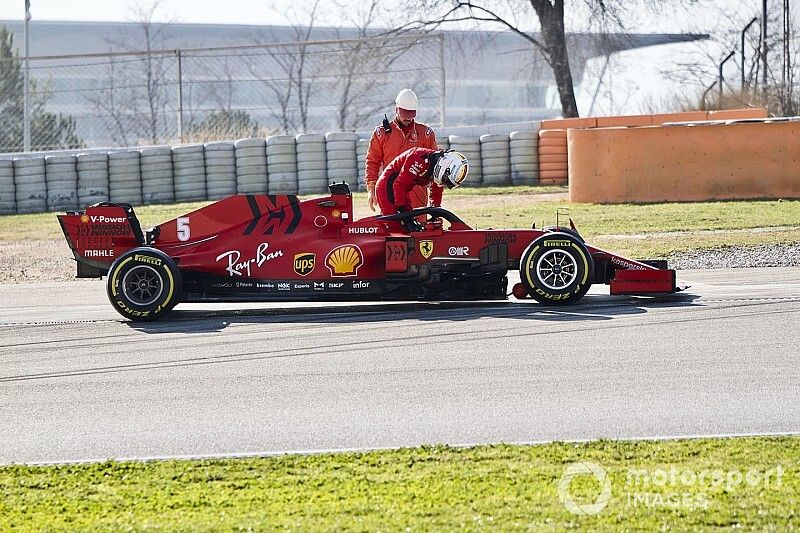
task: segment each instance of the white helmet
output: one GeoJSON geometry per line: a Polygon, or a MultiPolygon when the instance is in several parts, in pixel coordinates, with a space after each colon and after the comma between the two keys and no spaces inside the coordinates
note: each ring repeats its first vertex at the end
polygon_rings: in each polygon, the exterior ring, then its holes
{"type": "Polygon", "coordinates": [[[432,172],[432,179],[437,185],[444,186],[450,189],[460,186],[467,176],[469,171],[469,163],[465,156],[459,152],[455,151],[445,151],[441,156],[435,165],[432,172]]]}
{"type": "Polygon", "coordinates": [[[416,111],[418,108],[418,100],[416,95],[413,90],[407,89],[402,89],[397,95],[395,103],[398,108],[404,109],[410,111],[416,111]]]}

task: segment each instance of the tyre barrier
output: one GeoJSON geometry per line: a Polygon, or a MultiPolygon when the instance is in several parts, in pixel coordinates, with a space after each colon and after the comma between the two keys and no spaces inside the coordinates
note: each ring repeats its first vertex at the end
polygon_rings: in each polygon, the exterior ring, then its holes
{"type": "MultiPolygon", "coordinates": [[[[121,149],[104,153],[95,151],[72,154],[34,155],[0,160],[0,214],[71,210],[107,200],[135,205],[181,201],[217,200],[236,193],[317,194],[326,192],[330,181],[346,181],[353,190],[364,190],[365,162],[369,141],[347,131],[324,134],[276,135],[263,139],[257,138],[199,144],[121,149]]],[[[464,186],[496,185],[503,184],[567,183],[567,158],[566,129],[548,130],[513,132],[509,135],[490,134],[481,136],[448,135],[444,129],[437,138],[438,148],[461,151],[470,161],[470,174],[464,186]]]]}
{"type": "Polygon", "coordinates": [[[298,194],[297,154],[295,137],[290,135],[276,135],[266,138],[266,146],[267,168],[269,179],[269,194],[298,194]]]}
{"type": "Polygon", "coordinates": [[[568,163],[567,140],[567,131],[563,129],[543,129],[539,131],[539,145],[538,149],[539,161],[539,182],[542,184],[566,184],[568,180],[568,163]]]}
{"type": "Polygon", "coordinates": [[[296,140],[298,179],[298,194],[314,194],[326,191],[328,185],[327,166],[326,143],[325,135],[319,134],[298,134],[296,140]]]}
{"type": "Polygon", "coordinates": [[[234,143],[222,141],[204,144],[205,174],[207,199],[216,200],[236,194],[237,184],[235,150],[234,143]]]}
{"type": "Polygon", "coordinates": [[[539,165],[538,142],[539,138],[538,131],[515,131],[510,134],[510,152],[511,180],[513,185],[533,185],[539,182],[539,165]]]}
{"type": "Polygon", "coordinates": [[[180,202],[205,200],[207,198],[204,148],[203,144],[192,144],[172,147],[172,158],[174,174],[175,201],[180,202]]]}
{"type": "Polygon", "coordinates": [[[47,199],[47,210],[52,211],[76,210],[79,204],[78,177],[76,166],[76,157],[72,155],[45,156],[45,172],[47,199]]]}
{"type": "Polygon", "coordinates": [[[265,139],[242,139],[234,143],[235,152],[236,172],[237,192],[241,194],[263,194],[268,192],[266,145],[265,139]]]}
{"type": "Polygon", "coordinates": [[[108,153],[108,164],[109,198],[111,202],[128,203],[135,206],[143,204],[142,193],[142,182],[141,175],[140,154],[138,150],[126,150],[108,153]]]}
{"type": "Polygon", "coordinates": [[[46,185],[45,162],[43,157],[25,158],[15,158],[13,161],[16,205],[17,213],[35,213],[47,211],[47,190],[46,185]]]}
{"type": "Polygon", "coordinates": [[[329,182],[346,182],[352,190],[356,190],[358,186],[358,164],[356,150],[357,134],[345,132],[332,132],[326,134],[327,174],[329,182]]]}
{"type": "Polygon", "coordinates": [[[174,186],[174,179],[172,163],[172,152],[170,147],[151,147],[140,149],[140,157],[143,203],[151,204],[171,203],[175,201],[174,186]]]}
{"type": "Polygon", "coordinates": [[[369,139],[358,139],[356,142],[356,153],[358,169],[358,191],[366,191],[365,175],[366,173],[366,155],[368,151],[369,143],[369,139]]]}
{"type": "Polygon", "coordinates": [[[482,184],[491,186],[506,185],[511,183],[511,173],[509,149],[509,136],[497,134],[485,134],[480,137],[481,159],[483,179],[482,184]]]}
{"type": "Polygon", "coordinates": [[[108,153],[85,153],[76,155],[76,164],[78,185],[77,187],[79,208],[83,208],[89,205],[100,202],[107,202],[110,198],[110,190],[108,164],[108,153]]]}
{"type": "Polygon", "coordinates": [[[452,135],[449,138],[450,149],[460,152],[466,157],[469,163],[469,174],[464,182],[463,186],[468,187],[477,187],[481,185],[483,176],[482,170],[481,159],[480,139],[475,137],[468,137],[452,135]]]}
{"type": "Polygon", "coordinates": [[[0,215],[12,214],[16,213],[16,203],[14,177],[13,164],[12,160],[7,159],[5,160],[0,160],[0,215]]]}

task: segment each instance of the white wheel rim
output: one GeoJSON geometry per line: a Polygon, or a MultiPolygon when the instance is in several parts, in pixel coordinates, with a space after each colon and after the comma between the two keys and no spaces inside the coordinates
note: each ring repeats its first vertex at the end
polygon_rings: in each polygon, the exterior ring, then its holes
{"type": "Polygon", "coordinates": [[[578,267],[577,262],[574,256],[565,250],[561,249],[552,249],[544,253],[537,262],[536,267],[536,274],[537,278],[543,285],[549,289],[557,291],[563,290],[570,286],[577,279],[578,267]]]}

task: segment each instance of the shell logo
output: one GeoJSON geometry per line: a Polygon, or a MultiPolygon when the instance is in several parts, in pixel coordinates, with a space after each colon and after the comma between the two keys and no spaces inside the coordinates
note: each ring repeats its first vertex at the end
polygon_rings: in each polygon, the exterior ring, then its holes
{"type": "Polygon", "coordinates": [[[88,223],[89,221],[89,216],[85,214],[80,216],[80,221],[83,223],[88,223]]]}
{"type": "Polygon", "coordinates": [[[356,276],[359,268],[363,263],[363,255],[359,247],[355,245],[342,245],[332,250],[327,256],[325,262],[333,277],[345,277],[356,276]]]}

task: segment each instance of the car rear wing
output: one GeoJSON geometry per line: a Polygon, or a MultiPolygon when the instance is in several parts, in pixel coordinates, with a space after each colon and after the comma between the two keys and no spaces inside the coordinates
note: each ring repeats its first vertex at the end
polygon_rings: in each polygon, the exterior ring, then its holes
{"type": "Polygon", "coordinates": [[[138,220],[131,205],[104,202],[87,207],[85,211],[68,212],[57,216],[67,242],[77,263],[76,277],[81,278],[103,277],[115,259],[127,251],[145,244],[145,238],[138,220]]]}

